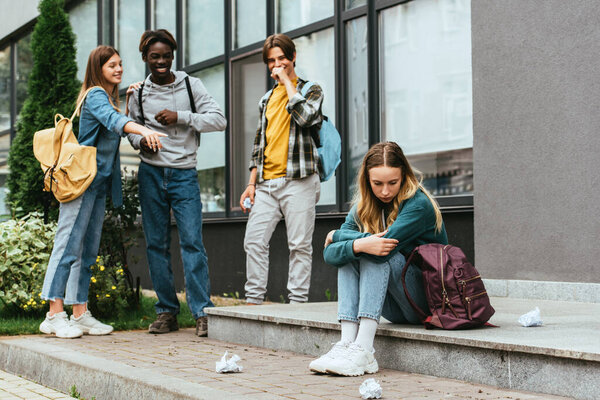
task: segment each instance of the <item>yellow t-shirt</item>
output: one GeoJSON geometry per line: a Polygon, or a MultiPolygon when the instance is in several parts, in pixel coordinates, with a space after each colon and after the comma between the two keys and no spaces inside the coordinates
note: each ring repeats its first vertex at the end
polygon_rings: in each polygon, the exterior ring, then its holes
{"type": "MultiPolygon", "coordinates": [[[[272,179],[286,176],[288,154],[289,136],[291,116],[286,109],[289,100],[285,86],[281,84],[274,89],[268,102],[266,110],[266,116],[268,123],[266,131],[266,146],[264,152],[263,179],[272,179]]],[[[296,80],[292,80],[293,85],[296,86],[296,80]]]]}

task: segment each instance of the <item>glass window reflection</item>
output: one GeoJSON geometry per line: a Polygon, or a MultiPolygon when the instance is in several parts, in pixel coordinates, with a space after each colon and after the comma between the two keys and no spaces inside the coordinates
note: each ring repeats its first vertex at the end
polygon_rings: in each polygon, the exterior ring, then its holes
{"type": "MultiPolygon", "coordinates": [[[[197,168],[203,206],[203,212],[208,212],[225,211],[225,195],[225,175],[226,171],[225,164],[225,154],[226,150],[225,141],[225,131],[219,132],[202,132],[200,145],[197,155],[197,168]]],[[[215,100],[224,112],[225,110],[225,92],[224,65],[223,64],[202,70],[191,75],[201,79],[208,92],[215,100]]]]}
{"type": "Polygon", "coordinates": [[[231,124],[230,130],[232,143],[231,166],[232,175],[231,202],[231,209],[239,209],[239,199],[248,182],[249,172],[248,168],[259,121],[258,102],[266,91],[266,68],[262,59],[262,53],[254,55],[232,62],[231,99],[232,103],[231,124]]]}
{"type": "Polygon", "coordinates": [[[121,87],[125,87],[131,83],[145,79],[145,65],[142,60],[139,51],[139,41],[143,32],[145,31],[145,18],[144,14],[145,6],[145,0],[117,0],[117,22],[115,26],[116,34],[116,48],[119,52],[123,63],[123,75],[121,87]]]}
{"type": "Polygon", "coordinates": [[[348,75],[347,80],[347,154],[347,183],[349,197],[353,195],[356,177],[364,154],[368,151],[369,145],[368,118],[368,88],[367,83],[368,79],[367,34],[367,20],[365,16],[351,21],[346,24],[346,36],[347,40],[346,49],[346,58],[348,75]]]}
{"type": "MultiPolygon", "coordinates": [[[[334,35],[333,28],[331,28],[294,39],[297,54],[296,63],[296,73],[300,78],[318,83],[322,87],[324,94],[324,100],[322,108],[323,113],[335,124],[336,119],[335,110],[335,96],[336,92],[335,81],[334,35]]],[[[330,180],[321,184],[321,194],[318,205],[336,204],[336,177],[332,177],[330,180]]]]}
{"type": "Polygon", "coordinates": [[[97,0],[85,0],[69,11],[69,17],[71,25],[76,36],[76,60],[78,68],[77,77],[81,82],[84,78],[88,57],[92,49],[96,48],[98,41],[98,33],[97,0]]]}
{"type": "Polygon", "coordinates": [[[11,82],[10,59],[10,46],[8,46],[1,50],[0,51],[0,132],[10,129],[11,124],[10,115],[10,104],[11,82]]]}
{"type": "Polygon", "coordinates": [[[153,29],[165,29],[169,31],[175,38],[176,34],[176,0],[153,0],[153,29]]]}
{"type": "Polygon", "coordinates": [[[334,10],[334,4],[333,0],[276,0],[276,19],[277,23],[276,32],[286,32],[314,22],[320,20],[333,16],[334,10]]]}
{"type": "Polygon", "coordinates": [[[207,0],[203,1],[191,0],[187,0],[185,14],[185,50],[184,65],[191,65],[224,53],[224,4],[223,0],[207,0]]]}
{"type": "Polygon", "coordinates": [[[473,143],[472,122],[472,103],[470,5],[469,0],[422,0],[401,5],[381,11],[380,17],[382,98],[381,103],[381,119],[382,135],[384,139],[398,142],[414,165],[423,172],[426,186],[436,195],[454,195],[472,192],[472,147],[473,143]]]}
{"type": "Polygon", "coordinates": [[[27,96],[27,85],[28,79],[33,67],[33,55],[31,49],[31,34],[28,35],[19,40],[16,44],[16,104],[17,102],[16,108],[17,116],[20,112],[27,96]]]}
{"type": "Polygon", "coordinates": [[[347,10],[359,7],[367,4],[367,0],[345,0],[345,9],[347,10]]]}
{"type": "Polygon", "coordinates": [[[232,27],[233,25],[233,48],[235,49],[266,39],[266,4],[265,0],[235,0],[233,8],[232,27]]]}

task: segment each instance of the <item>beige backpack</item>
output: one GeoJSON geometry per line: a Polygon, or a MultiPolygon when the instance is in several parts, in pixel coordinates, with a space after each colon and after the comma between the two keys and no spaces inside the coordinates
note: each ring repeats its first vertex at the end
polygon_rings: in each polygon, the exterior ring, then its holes
{"type": "Polygon", "coordinates": [[[96,153],[96,147],[80,145],[73,133],[72,122],[77,115],[89,91],[100,86],[95,86],[88,89],[76,108],[71,118],[66,118],[57,113],[54,118],[55,127],[36,132],[33,141],[33,149],[35,157],[39,161],[44,172],[44,191],[52,192],[58,201],[62,203],[71,201],[82,195],[92,182],[97,172],[96,153]]]}

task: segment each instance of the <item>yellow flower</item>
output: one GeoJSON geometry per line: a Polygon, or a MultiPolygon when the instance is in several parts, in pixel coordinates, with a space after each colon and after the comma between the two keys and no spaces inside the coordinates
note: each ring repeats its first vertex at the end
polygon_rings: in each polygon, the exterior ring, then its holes
{"type": "Polygon", "coordinates": [[[97,298],[99,298],[99,295],[96,295],[97,298]]]}
{"type": "Polygon", "coordinates": [[[116,286],[113,285],[112,287],[111,285],[111,289],[114,290],[116,289],[116,286]]]}
{"type": "Polygon", "coordinates": [[[109,296],[110,298],[110,294],[106,294],[107,299],[109,296]]]}
{"type": "Polygon", "coordinates": [[[32,303],[32,305],[36,306],[34,305],[38,304],[34,301],[32,303]]]}
{"type": "Polygon", "coordinates": [[[41,304],[44,305],[46,302],[47,301],[42,300],[41,304]]]}
{"type": "Polygon", "coordinates": [[[98,280],[94,277],[91,278],[92,283],[96,283],[97,281],[98,280]]]}
{"type": "Polygon", "coordinates": [[[96,263],[99,263],[100,261],[100,257],[98,256],[96,260],[96,263]]]}
{"type": "Polygon", "coordinates": [[[119,269],[115,272],[120,273],[124,272],[123,271],[123,269],[119,269]]]}
{"type": "Polygon", "coordinates": [[[100,266],[99,267],[100,271],[104,271],[105,267],[102,265],[100,266]]]}
{"type": "Polygon", "coordinates": [[[26,308],[28,307],[26,303],[24,306],[23,304],[23,309],[28,309],[26,308]]]}

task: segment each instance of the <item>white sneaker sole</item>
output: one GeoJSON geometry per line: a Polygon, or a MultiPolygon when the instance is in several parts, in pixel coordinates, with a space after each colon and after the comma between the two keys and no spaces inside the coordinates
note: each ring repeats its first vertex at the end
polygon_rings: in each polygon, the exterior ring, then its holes
{"type": "Polygon", "coordinates": [[[378,364],[375,359],[370,363],[368,364],[364,370],[357,366],[353,366],[346,368],[329,368],[325,371],[331,374],[343,376],[361,376],[365,374],[372,374],[378,372],[378,364]]]}
{"type": "Polygon", "coordinates": [[[74,332],[70,334],[57,333],[53,326],[45,321],[44,321],[40,324],[39,329],[42,333],[49,334],[54,334],[56,337],[60,338],[69,339],[78,338],[84,335],[82,331],[78,332],[74,332]]]}
{"type": "Polygon", "coordinates": [[[327,371],[326,367],[319,365],[313,361],[313,362],[310,363],[309,366],[310,371],[318,373],[325,374],[327,373],[327,371]]]}

